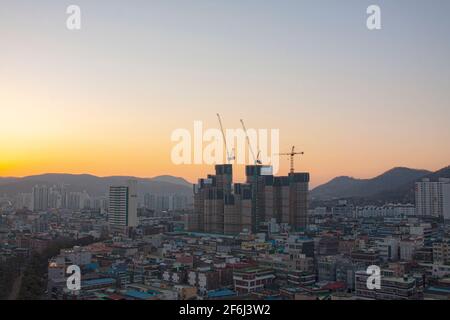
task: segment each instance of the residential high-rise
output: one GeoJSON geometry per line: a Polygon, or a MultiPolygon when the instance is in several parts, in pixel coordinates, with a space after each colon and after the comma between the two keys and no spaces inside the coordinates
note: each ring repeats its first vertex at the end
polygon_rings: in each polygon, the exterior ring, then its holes
{"type": "Polygon", "coordinates": [[[32,202],[32,194],[30,193],[19,193],[17,196],[15,204],[15,208],[18,209],[28,208],[31,209],[33,205],[32,202]]]}
{"type": "Polygon", "coordinates": [[[278,222],[288,224],[294,229],[305,228],[307,225],[308,197],[309,193],[309,173],[290,173],[289,176],[277,177],[274,178],[273,204],[274,206],[273,212],[274,216],[278,222]]]}
{"type": "Polygon", "coordinates": [[[69,192],[67,195],[67,208],[73,210],[78,210],[82,209],[82,193],[80,192],[69,192]]]}
{"type": "MultiPolygon", "coordinates": [[[[207,179],[199,179],[198,184],[194,186],[194,212],[189,219],[188,229],[192,231],[196,231],[224,234],[224,219],[225,201],[231,205],[232,173],[232,166],[227,164],[224,165],[216,165],[215,167],[216,175],[208,175],[207,179]]],[[[231,210],[229,207],[227,211],[231,210]]]]}
{"type": "Polygon", "coordinates": [[[273,196],[274,200],[274,216],[278,224],[279,223],[284,223],[289,224],[289,197],[290,193],[289,186],[289,181],[288,177],[275,177],[274,180],[273,196]]]}
{"type": "Polygon", "coordinates": [[[443,214],[444,220],[449,221],[450,221],[450,183],[444,183],[442,186],[442,194],[443,204],[442,208],[443,210],[443,214]]]}
{"type": "MultiPolygon", "coordinates": [[[[432,181],[428,178],[424,178],[421,182],[416,182],[415,187],[415,192],[416,212],[418,216],[444,217],[444,192],[446,195],[446,200],[449,195],[449,191],[450,179],[445,178],[441,178],[437,181],[432,181]]],[[[447,208],[449,202],[445,202],[447,208]]],[[[449,219],[450,217],[450,213],[447,212],[449,219]]]]}
{"type": "Polygon", "coordinates": [[[307,224],[308,198],[309,188],[309,173],[292,173],[288,176],[282,177],[275,177],[270,174],[266,174],[269,170],[263,170],[264,166],[251,165],[246,167],[246,183],[237,183],[232,186],[232,165],[216,165],[216,175],[208,175],[207,179],[200,179],[194,187],[194,212],[188,218],[187,230],[211,233],[228,234],[237,234],[244,231],[255,233],[260,231],[262,226],[271,221],[287,224],[294,230],[305,228],[307,224]]]}
{"type": "Polygon", "coordinates": [[[32,189],[31,210],[34,211],[40,211],[45,210],[49,208],[49,190],[47,186],[45,185],[35,185],[32,189]]]}
{"type": "Polygon", "coordinates": [[[48,193],[48,207],[51,208],[61,208],[62,201],[60,192],[56,186],[52,186],[54,187],[49,188],[48,193]]]}
{"type": "Polygon", "coordinates": [[[289,225],[295,229],[304,228],[307,226],[308,199],[309,191],[309,179],[310,181],[309,173],[290,173],[289,176],[289,225]]]}
{"type": "Polygon", "coordinates": [[[264,168],[268,168],[266,166],[258,165],[250,165],[246,167],[246,181],[248,185],[250,185],[252,194],[251,195],[252,202],[251,203],[252,212],[251,219],[252,230],[254,233],[259,232],[261,224],[266,221],[270,220],[273,214],[273,198],[271,194],[274,178],[271,174],[268,175],[264,174],[264,168]]]}
{"type": "Polygon", "coordinates": [[[156,210],[156,199],[155,195],[147,193],[144,196],[144,208],[151,210],[156,210]]]}
{"type": "Polygon", "coordinates": [[[109,195],[109,205],[108,220],[111,226],[120,229],[136,227],[138,223],[137,218],[137,180],[129,180],[127,185],[119,186],[110,186],[109,195]]]}
{"type": "Polygon", "coordinates": [[[215,167],[216,175],[210,175],[209,178],[206,190],[206,196],[204,200],[205,211],[204,220],[204,232],[223,234],[224,232],[224,214],[225,198],[231,194],[232,176],[232,166],[226,164],[224,165],[216,165],[215,167]]]}
{"type": "Polygon", "coordinates": [[[252,231],[252,213],[251,208],[252,204],[251,193],[251,186],[247,184],[241,184],[237,183],[239,184],[234,184],[234,190],[233,194],[227,194],[225,198],[224,213],[224,234],[238,234],[244,231],[252,231]]]}

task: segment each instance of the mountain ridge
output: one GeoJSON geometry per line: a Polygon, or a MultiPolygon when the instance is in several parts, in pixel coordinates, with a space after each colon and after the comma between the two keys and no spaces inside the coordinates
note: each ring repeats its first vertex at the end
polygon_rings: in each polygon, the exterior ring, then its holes
{"type": "Polygon", "coordinates": [[[12,195],[20,193],[29,193],[34,185],[39,184],[44,184],[49,186],[58,185],[66,185],[69,191],[86,191],[91,195],[95,196],[107,194],[110,185],[126,183],[126,180],[135,179],[138,181],[138,191],[141,195],[142,193],[165,194],[173,194],[192,195],[192,184],[182,178],[169,176],[159,176],[152,178],[143,178],[131,176],[111,176],[101,177],[90,174],[44,173],[46,174],[33,175],[22,177],[0,177],[0,194],[7,194],[12,195]]]}
{"type": "Polygon", "coordinates": [[[395,167],[379,175],[369,179],[359,179],[347,176],[340,176],[333,179],[328,182],[317,187],[311,191],[311,195],[314,199],[323,200],[328,200],[342,198],[372,198],[377,195],[386,194],[390,192],[396,193],[400,190],[404,190],[406,192],[405,188],[411,186],[413,187],[414,182],[429,175],[433,174],[433,172],[422,169],[415,169],[404,167],[395,167]]]}

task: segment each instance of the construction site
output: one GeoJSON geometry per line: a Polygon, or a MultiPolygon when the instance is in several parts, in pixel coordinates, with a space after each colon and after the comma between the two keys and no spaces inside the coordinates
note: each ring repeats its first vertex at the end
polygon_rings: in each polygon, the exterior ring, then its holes
{"type": "Polygon", "coordinates": [[[310,175],[306,172],[295,172],[294,157],[298,155],[303,155],[303,152],[296,152],[294,146],[290,152],[277,154],[279,156],[288,156],[290,161],[290,173],[286,176],[274,176],[270,166],[263,165],[259,158],[259,152],[255,155],[243,119],[241,124],[246,136],[249,151],[253,159],[253,165],[245,165],[245,183],[233,183],[233,167],[231,163],[235,157],[228,149],[221,118],[219,114],[217,115],[222,133],[227,156],[227,163],[215,165],[215,174],[211,174],[204,178],[199,179],[198,183],[194,185],[194,209],[187,222],[188,231],[216,234],[236,235],[242,233],[248,233],[273,232],[282,228],[287,231],[299,231],[305,229],[308,223],[308,199],[310,175]]]}

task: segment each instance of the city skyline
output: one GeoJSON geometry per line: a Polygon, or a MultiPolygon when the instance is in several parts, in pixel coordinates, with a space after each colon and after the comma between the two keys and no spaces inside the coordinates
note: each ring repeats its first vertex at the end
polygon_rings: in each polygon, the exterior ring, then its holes
{"type": "MultiPolygon", "coordinates": [[[[112,0],[107,6],[97,2],[77,1],[82,10],[83,22],[81,31],[71,32],[65,28],[67,2],[41,1],[37,8],[29,1],[6,1],[4,10],[0,12],[0,35],[8,49],[1,52],[0,101],[4,120],[0,129],[0,176],[25,176],[49,172],[86,173],[102,176],[125,175],[148,177],[166,174],[183,177],[192,182],[211,171],[212,165],[174,165],[170,160],[170,133],[179,128],[192,129],[194,120],[204,121],[206,127],[218,128],[215,113],[220,112],[227,128],[239,128],[239,118],[245,119],[250,128],[280,129],[280,150],[285,153],[293,144],[306,155],[296,161],[297,171],[310,171],[312,187],[324,183],[337,176],[372,177],[397,166],[434,170],[447,166],[450,152],[447,146],[450,137],[448,100],[450,47],[445,35],[450,23],[446,17],[450,4],[444,0],[434,7],[423,1],[377,1],[382,10],[383,30],[371,32],[365,27],[367,1],[349,1],[344,4],[328,1],[311,2],[286,1],[282,3],[249,1],[244,3],[193,1],[184,2],[138,1],[133,8],[112,0]]],[[[289,160],[282,157],[280,175],[289,171],[289,160]]],[[[236,169],[236,180],[244,180],[244,170],[236,169]]]]}
{"type": "Polygon", "coordinates": [[[2,0],[0,6],[0,260],[0,300],[44,301],[110,301],[128,315],[121,302],[146,301],[147,311],[156,306],[167,317],[275,317],[288,307],[310,306],[317,314],[319,301],[417,301],[450,300],[450,58],[450,0],[265,0],[131,0],[2,0]]]}
{"type": "MultiPolygon", "coordinates": [[[[0,176],[0,179],[19,179],[33,177],[37,176],[54,175],[66,175],[81,176],[85,175],[99,177],[97,178],[119,177],[123,177],[143,179],[150,179],[150,180],[166,176],[170,177],[183,179],[189,183],[196,184],[201,177],[196,177],[192,180],[185,177],[162,173],[158,175],[147,177],[143,176],[121,175],[98,175],[90,173],[51,172],[44,172],[30,175],[22,176],[0,176]]],[[[328,183],[337,178],[343,177],[347,177],[358,180],[368,180],[376,178],[393,170],[396,169],[402,168],[421,171],[420,170],[428,171],[430,174],[439,170],[431,170],[424,168],[409,168],[400,166],[396,166],[388,169],[388,170],[377,173],[373,176],[363,177],[357,177],[348,175],[336,176],[319,184],[311,184],[312,189],[323,185],[328,183]]],[[[238,183],[244,182],[246,178],[242,178],[240,173],[237,176],[234,172],[233,175],[233,179],[238,183]]],[[[209,165],[205,166],[211,169],[206,173],[209,174],[214,171],[214,165],[209,165]]],[[[233,165],[233,167],[237,167],[245,173],[245,169],[243,165],[233,165]]],[[[287,172],[280,172],[279,175],[286,175],[290,172],[286,171],[287,172]]],[[[437,169],[444,169],[450,167],[450,166],[445,166],[437,169]]]]}

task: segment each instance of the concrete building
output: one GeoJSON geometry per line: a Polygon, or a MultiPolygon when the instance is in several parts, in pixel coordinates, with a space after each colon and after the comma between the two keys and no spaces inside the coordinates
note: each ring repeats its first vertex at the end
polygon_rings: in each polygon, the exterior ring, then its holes
{"type": "Polygon", "coordinates": [[[272,270],[268,268],[262,268],[253,267],[247,268],[234,270],[233,277],[235,291],[241,294],[246,294],[262,290],[268,285],[272,283],[275,277],[275,276],[272,270]]]}
{"type": "Polygon", "coordinates": [[[379,251],[374,249],[360,249],[352,252],[351,255],[352,262],[356,264],[357,263],[361,263],[365,265],[367,267],[373,265],[378,265],[380,261],[380,258],[379,251]]]}
{"type": "Polygon", "coordinates": [[[383,274],[382,271],[380,289],[369,289],[367,286],[367,282],[369,275],[364,271],[357,271],[355,277],[355,294],[360,299],[389,300],[419,300],[423,295],[423,286],[417,278],[405,276],[406,277],[395,277],[389,274],[383,274]]]}
{"type": "Polygon", "coordinates": [[[126,186],[111,186],[109,193],[109,206],[108,219],[109,223],[113,228],[116,227],[119,229],[130,228],[136,227],[138,222],[137,217],[137,180],[130,180],[126,186]]]}
{"type": "MultiPolygon", "coordinates": [[[[234,199],[230,198],[232,185],[232,165],[215,165],[216,175],[210,175],[205,179],[199,179],[198,183],[194,187],[194,211],[188,220],[188,230],[193,231],[197,231],[211,233],[223,234],[225,229],[224,226],[225,200],[231,207],[228,208],[227,214],[231,216],[230,220],[230,224],[239,224],[233,220],[233,215],[237,215],[234,211],[234,199]]],[[[235,228],[240,228],[235,226],[235,228]]]]}
{"type": "Polygon", "coordinates": [[[400,260],[405,261],[412,261],[414,257],[415,252],[423,246],[423,239],[419,238],[412,238],[408,239],[400,240],[399,245],[400,260]]]}
{"type": "MultiPolygon", "coordinates": [[[[450,189],[450,179],[446,178],[441,178],[437,181],[432,181],[428,178],[424,178],[421,182],[416,182],[415,187],[415,191],[416,211],[418,216],[444,217],[444,192],[446,196],[445,199],[445,204],[446,210],[448,210],[449,206],[449,202],[448,197],[450,197],[449,191],[450,189]]],[[[446,211],[447,216],[450,219],[450,212],[446,211]]]]}
{"type": "Polygon", "coordinates": [[[293,258],[301,254],[305,255],[305,256],[310,258],[314,258],[315,253],[314,250],[314,240],[309,238],[304,237],[304,238],[296,236],[292,236],[287,239],[285,246],[285,252],[291,256],[291,258],[293,258]]]}
{"type": "Polygon", "coordinates": [[[444,219],[446,222],[450,221],[450,183],[445,183],[442,185],[442,189],[443,209],[443,215],[444,219]]]}
{"type": "Polygon", "coordinates": [[[383,262],[393,261],[397,261],[399,258],[399,239],[392,237],[386,237],[381,241],[377,241],[376,246],[377,250],[379,251],[380,257],[383,262]]]}
{"type": "Polygon", "coordinates": [[[305,229],[308,223],[307,217],[308,207],[309,183],[310,178],[309,173],[290,173],[289,176],[290,183],[289,208],[289,225],[295,229],[305,229]]]}
{"type": "Polygon", "coordinates": [[[433,243],[432,246],[433,259],[433,263],[446,263],[450,262],[450,241],[447,239],[442,241],[433,243]]]}
{"type": "Polygon", "coordinates": [[[41,211],[45,210],[49,208],[49,188],[45,185],[35,185],[32,189],[31,210],[36,212],[37,211],[41,211]]]}
{"type": "Polygon", "coordinates": [[[317,267],[318,281],[336,281],[337,256],[321,256],[323,257],[319,257],[317,263],[317,267]]]}
{"type": "Polygon", "coordinates": [[[215,165],[216,175],[210,175],[205,179],[200,179],[194,187],[194,212],[187,217],[187,230],[192,231],[223,234],[238,234],[242,232],[249,232],[256,233],[267,228],[268,223],[286,224],[293,230],[305,228],[308,222],[307,216],[308,210],[309,173],[292,173],[286,177],[275,177],[271,175],[265,175],[264,166],[246,166],[246,183],[237,183],[232,186],[232,165],[215,165]]]}

